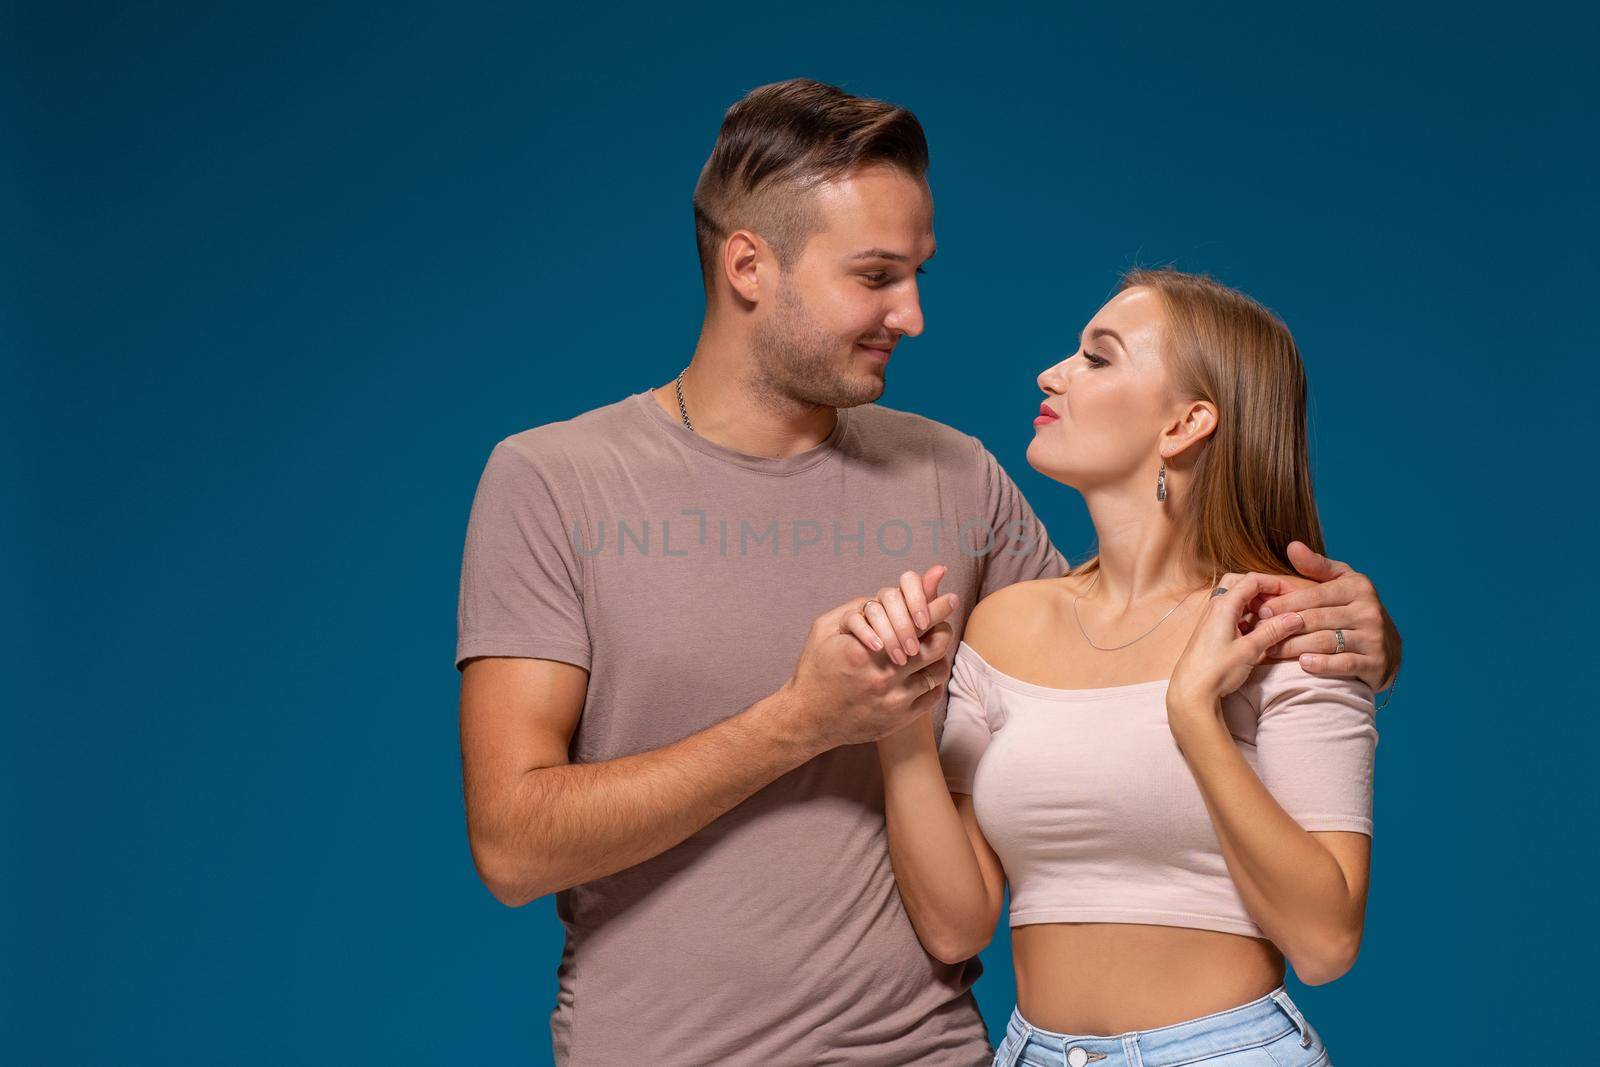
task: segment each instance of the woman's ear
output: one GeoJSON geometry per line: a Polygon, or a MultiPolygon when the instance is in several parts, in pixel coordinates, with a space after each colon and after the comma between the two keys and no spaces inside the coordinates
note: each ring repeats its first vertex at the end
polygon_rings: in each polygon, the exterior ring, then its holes
{"type": "Polygon", "coordinates": [[[1217,410],[1215,404],[1205,400],[1194,400],[1186,403],[1180,410],[1177,418],[1164,429],[1158,446],[1163,458],[1171,460],[1178,457],[1211,436],[1217,425],[1217,410]]]}

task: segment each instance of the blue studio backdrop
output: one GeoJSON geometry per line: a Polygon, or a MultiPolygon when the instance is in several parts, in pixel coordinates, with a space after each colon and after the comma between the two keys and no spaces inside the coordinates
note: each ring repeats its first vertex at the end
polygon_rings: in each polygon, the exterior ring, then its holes
{"type": "MultiPolygon", "coordinates": [[[[479,472],[498,439],[665,382],[688,360],[702,312],[689,195],[725,108],[752,86],[802,73],[913,107],[929,134],[939,253],[922,282],[927,332],[897,350],[882,401],[976,433],[1006,465],[1065,551],[1081,556],[1091,533],[1077,496],[1025,465],[1039,369],[1063,356],[1125,266],[1171,262],[1241,286],[1286,317],[1310,368],[1317,485],[1331,553],[1372,575],[1406,637],[1405,672],[1380,724],[1374,882],[1361,960],[1333,985],[1291,989],[1345,1067],[1393,1063],[1560,1062],[1583,1009],[1594,955],[1595,631],[1592,320],[1596,283],[1593,10],[1524,7],[885,4],[637,6],[8,3],[0,75],[6,538],[5,856],[0,1059],[12,1063],[546,1063],[560,932],[550,899],[507,910],[476,879],[465,839],[452,656],[462,535],[479,472]]],[[[996,1034],[1015,997],[1004,928],[988,951],[977,997],[996,1034]]]]}

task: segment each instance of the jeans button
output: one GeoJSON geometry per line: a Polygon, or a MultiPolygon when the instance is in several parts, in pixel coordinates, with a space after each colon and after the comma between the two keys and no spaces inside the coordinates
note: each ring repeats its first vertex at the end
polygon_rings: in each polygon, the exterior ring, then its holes
{"type": "Polygon", "coordinates": [[[1066,1063],[1071,1067],[1085,1067],[1089,1059],[1088,1054],[1083,1048],[1075,1046],[1066,1051],[1066,1063]]]}

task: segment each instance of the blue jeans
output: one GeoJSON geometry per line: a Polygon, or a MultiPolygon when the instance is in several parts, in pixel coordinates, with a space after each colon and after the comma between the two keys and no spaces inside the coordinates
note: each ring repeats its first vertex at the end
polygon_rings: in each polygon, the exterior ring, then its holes
{"type": "Polygon", "coordinates": [[[1003,1040],[994,1058],[994,1067],[1178,1067],[1195,1063],[1213,1067],[1330,1067],[1329,1055],[1318,1035],[1281,986],[1269,994],[1248,1004],[1169,1026],[1111,1036],[1081,1036],[1056,1033],[1033,1026],[1014,1008],[1003,1040]]]}

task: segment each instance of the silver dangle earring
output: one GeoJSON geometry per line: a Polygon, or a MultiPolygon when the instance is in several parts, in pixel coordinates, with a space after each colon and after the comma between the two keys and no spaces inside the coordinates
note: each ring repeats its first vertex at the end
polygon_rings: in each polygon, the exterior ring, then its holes
{"type": "Polygon", "coordinates": [[[1163,459],[1159,468],[1156,492],[1156,497],[1158,501],[1165,501],[1167,496],[1166,485],[1166,467],[1163,459]]]}

